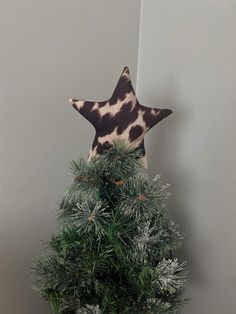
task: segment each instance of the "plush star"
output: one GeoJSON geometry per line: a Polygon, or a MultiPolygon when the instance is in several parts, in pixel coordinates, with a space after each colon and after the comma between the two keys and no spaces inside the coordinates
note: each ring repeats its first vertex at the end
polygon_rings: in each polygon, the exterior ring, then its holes
{"type": "Polygon", "coordinates": [[[142,162],[146,168],[147,164],[144,143],[144,135],[155,125],[173,112],[168,109],[149,108],[140,104],[135,94],[132,84],[128,67],[125,67],[120,77],[113,93],[110,99],[105,101],[87,101],[74,99],[70,99],[70,102],[76,110],[88,120],[95,128],[96,132],[94,140],[88,156],[89,159],[94,156],[101,153],[106,149],[111,146],[112,142],[119,139],[124,141],[129,146],[140,149],[142,157],[142,162]]]}

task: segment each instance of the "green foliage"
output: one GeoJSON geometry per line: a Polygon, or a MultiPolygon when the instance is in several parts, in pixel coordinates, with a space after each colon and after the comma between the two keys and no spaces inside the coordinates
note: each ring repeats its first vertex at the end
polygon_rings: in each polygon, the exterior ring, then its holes
{"type": "Polygon", "coordinates": [[[35,289],[49,302],[53,314],[129,314],[133,313],[148,314],[154,313],[165,314],[172,314],[177,313],[179,306],[185,302],[184,295],[185,275],[183,270],[184,263],[180,264],[173,256],[176,249],[180,246],[182,237],[176,226],[170,219],[166,204],[169,196],[168,185],[163,185],[159,175],[150,181],[139,163],[139,152],[133,150],[124,146],[123,142],[115,142],[113,146],[102,155],[89,161],[82,160],[70,162],[70,167],[75,179],[71,186],[67,189],[60,205],[58,216],[61,226],[57,234],[53,236],[48,244],[52,253],[37,258],[34,262],[32,277],[35,289]]]}

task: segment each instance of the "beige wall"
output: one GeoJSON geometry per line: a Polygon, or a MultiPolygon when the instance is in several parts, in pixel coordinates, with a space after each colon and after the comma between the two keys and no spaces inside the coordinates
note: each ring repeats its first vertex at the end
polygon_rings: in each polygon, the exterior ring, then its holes
{"type": "Polygon", "coordinates": [[[236,108],[236,1],[224,0],[142,0],[142,6],[140,46],[138,68],[138,94],[141,101],[145,104],[165,106],[173,109],[175,113],[150,132],[148,149],[150,157],[150,172],[162,172],[164,179],[172,183],[172,213],[186,234],[185,244],[181,256],[187,256],[190,274],[187,295],[193,299],[180,313],[185,314],[231,314],[236,313],[235,299],[236,295],[236,199],[235,195],[236,171],[236,128],[235,124],[236,108]]]}
{"type": "Polygon", "coordinates": [[[46,303],[41,302],[37,294],[33,293],[30,286],[29,269],[32,257],[37,256],[41,251],[40,241],[49,239],[56,226],[54,214],[65,188],[72,180],[67,167],[67,162],[80,156],[86,156],[93,137],[93,128],[67,103],[70,96],[103,100],[109,97],[124,66],[129,65],[133,78],[136,77],[140,7],[140,1],[92,0],[72,0],[68,1],[48,0],[33,1],[29,0],[1,0],[0,5],[0,140],[1,145],[0,164],[0,314],[44,314],[49,313],[46,303]]]}

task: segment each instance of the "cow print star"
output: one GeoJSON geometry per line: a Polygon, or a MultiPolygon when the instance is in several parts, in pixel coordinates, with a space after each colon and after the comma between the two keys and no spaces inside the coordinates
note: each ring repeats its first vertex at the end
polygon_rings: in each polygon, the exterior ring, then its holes
{"type": "Polygon", "coordinates": [[[94,127],[96,131],[95,137],[89,155],[89,159],[94,156],[101,153],[106,149],[111,146],[112,142],[119,139],[124,141],[129,146],[140,149],[142,157],[142,163],[146,166],[147,164],[144,143],[144,135],[155,125],[173,112],[168,109],[149,108],[140,104],[135,94],[131,81],[128,67],[125,67],[120,77],[113,93],[110,99],[106,101],[85,101],[74,99],[70,99],[70,102],[76,110],[88,120],[94,127]]]}

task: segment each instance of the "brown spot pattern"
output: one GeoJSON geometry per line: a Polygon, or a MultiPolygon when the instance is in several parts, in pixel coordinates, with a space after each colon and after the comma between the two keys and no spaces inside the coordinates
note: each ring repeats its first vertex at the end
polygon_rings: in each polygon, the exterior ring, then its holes
{"type": "Polygon", "coordinates": [[[82,101],[75,99],[71,99],[70,101],[75,109],[89,121],[94,127],[96,131],[95,137],[89,155],[89,159],[97,154],[102,154],[103,151],[111,146],[111,142],[117,139],[125,140],[126,144],[141,150],[143,158],[145,157],[144,138],[144,134],[163,119],[172,113],[172,111],[168,109],[163,109],[151,108],[141,105],[138,101],[133,88],[130,77],[129,69],[125,67],[120,77],[113,93],[109,100],[100,102],[92,101],[82,101]]]}

